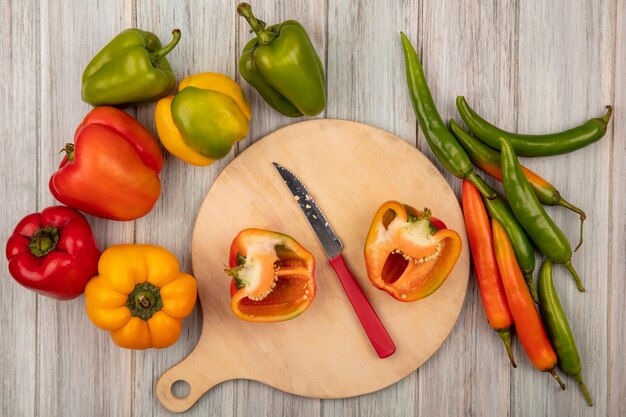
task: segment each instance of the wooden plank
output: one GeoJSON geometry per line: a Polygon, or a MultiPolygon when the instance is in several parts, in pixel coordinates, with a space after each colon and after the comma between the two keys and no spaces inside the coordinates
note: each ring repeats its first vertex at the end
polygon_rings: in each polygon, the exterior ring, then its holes
{"type": "MultiPolygon", "coordinates": [[[[83,416],[87,410],[97,410],[100,415],[129,415],[132,392],[130,370],[131,352],[117,347],[111,342],[109,335],[93,326],[85,314],[83,297],[67,302],[59,302],[41,297],[39,312],[39,397],[38,408],[41,415],[83,416]]],[[[41,169],[39,183],[39,199],[41,208],[56,203],[48,191],[48,177],[55,171],[61,159],[59,152],[66,142],[71,142],[76,127],[91,108],[80,99],[81,75],[90,58],[114,36],[131,22],[130,3],[119,0],[101,3],[98,7],[86,7],[82,1],[66,2],[62,6],[56,1],[44,1],[41,5],[41,144],[41,169]]],[[[89,217],[101,249],[111,244],[133,242],[133,224],[108,221],[89,217]]]]}
{"type": "MultiPolygon", "coordinates": [[[[419,17],[417,41],[412,39],[420,56],[433,97],[444,120],[453,117],[460,120],[455,107],[455,97],[462,94],[481,111],[490,112],[496,122],[507,124],[515,120],[515,58],[516,44],[515,21],[517,12],[515,3],[483,3],[478,7],[474,5],[461,5],[455,2],[430,2],[424,4],[419,17]]],[[[509,385],[511,366],[499,337],[488,325],[473,272],[464,308],[453,332],[436,355],[419,370],[419,415],[509,415],[509,385]]],[[[435,157],[420,130],[418,147],[435,162],[435,157]]],[[[459,197],[461,182],[446,171],[436,162],[459,197]]],[[[515,349],[517,359],[521,356],[520,349],[515,349]]]]}
{"type": "MultiPolygon", "coordinates": [[[[522,360],[518,369],[513,373],[511,414],[515,416],[550,415],[607,416],[607,294],[608,256],[606,243],[609,239],[608,221],[609,205],[611,132],[602,141],[577,152],[551,158],[527,159],[523,162],[553,183],[567,199],[587,211],[585,243],[572,260],[588,289],[585,294],[579,293],[564,268],[555,268],[555,285],[574,334],[582,361],[585,380],[594,399],[593,409],[587,406],[579,389],[571,378],[564,379],[569,388],[563,393],[550,377],[533,369],[528,360],[522,360]]],[[[615,30],[612,2],[563,1],[547,3],[539,1],[520,3],[519,32],[519,78],[517,126],[509,124],[503,127],[530,133],[556,131],[574,126],[603,113],[604,105],[610,103],[615,30]]],[[[561,208],[551,208],[547,210],[573,243],[578,241],[578,216],[561,208]]]]}
{"type": "MultiPolygon", "coordinates": [[[[171,30],[178,27],[182,32],[181,41],[168,57],[178,81],[186,76],[202,72],[220,72],[234,79],[235,75],[236,18],[235,7],[229,3],[216,0],[208,1],[192,0],[179,5],[158,1],[142,1],[136,3],[136,26],[154,32],[164,43],[171,39],[171,30]]],[[[209,187],[225,165],[233,159],[235,152],[207,167],[194,167],[174,157],[164,150],[165,162],[162,174],[162,196],[152,212],[136,222],[136,243],[148,243],[160,245],[173,252],[180,261],[181,269],[191,272],[191,238],[197,212],[209,187]]],[[[200,306],[183,323],[183,330],[179,341],[170,348],[135,354],[133,369],[136,389],[133,400],[133,415],[144,416],[146,410],[150,410],[152,415],[171,415],[159,403],[155,395],[155,384],[159,377],[193,350],[200,336],[202,321],[200,306]]],[[[187,414],[192,415],[218,415],[226,417],[233,414],[234,383],[228,382],[214,388],[201,399],[187,414]]],[[[154,103],[138,106],[137,118],[157,136],[154,124],[154,103]]]]}
{"type": "MultiPolygon", "coordinates": [[[[1,205],[6,217],[0,226],[0,236],[6,239],[23,216],[38,210],[37,194],[39,163],[38,151],[39,131],[39,67],[39,12],[35,1],[19,2],[15,1],[8,4],[0,19],[0,37],[8,42],[0,51],[0,60],[5,78],[5,85],[0,91],[0,114],[5,122],[0,125],[0,135],[2,139],[2,160],[3,174],[0,191],[3,197],[1,205]]],[[[0,281],[0,292],[3,296],[0,314],[4,317],[0,342],[0,371],[3,376],[0,386],[0,415],[34,415],[37,407],[37,312],[39,307],[38,296],[20,286],[9,276],[6,259],[2,257],[2,277],[0,281]]]]}
{"type": "Polygon", "coordinates": [[[410,143],[416,143],[415,118],[410,105],[404,69],[404,62],[399,32],[404,31],[410,39],[415,40],[417,33],[416,25],[418,10],[418,1],[403,2],[399,7],[394,4],[371,2],[357,3],[341,0],[330,0],[328,7],[328,51],[327,78],[329,95],[327,109],[327,117],[352,120],[367,123],[392,132],[403,138],[410,143]]]}
{"type": "MultiPolygon", "coordinates": [[[[300,415],[304,417],[320,415],[320,400],[306,398],[283,393],[265,385],[251,381],[239,380],[233,382],[235,387],[235,416],[283,416],[300,415]]],[[[322,0],[309,1],[303,0],[284,2],[277,2],[269,0],[251,2],[255,15],[269,25],[279,23],[288,19],[298,20],[306,29],[317,52],[326,69],[326,1],[322,0]]],[[[282,115],[266,104],[257,92],[237,73],[236,80],[243,86],[251,105],[253,115],[248,138],[238,145],[238,152],[242,151],[254,141],[283,126],[306,119],[305,117],[293,118],[282,115]]],[[[231,10],[236,16],[237,35],[235,57],[237,63],[242,50],[252,36],[249,32],[249,26],[243,18],[236,15],[236,7],[239,1],[233,1],[231,10]]],[[[325,111],[317,117],[324,117],[325,111]]],[[[327,96],[327,103],[331,100],[327,96]]]]}
{"type": "MultiPolygon", "coordinates": [[[[329,0],[328,5],[327,75],[328,91],[327,117],[360,121],[391,131],[412,144],[416,143],[415,118],[411,108],[405,81],[403,58],[399,31],[404,31],[411,39],[415,39],[418,8],[418,1],[407,1],[399,5],[379,2],[369,2],[357,3],[339,0],[329,0]]],[[[414,372],[398,383],[386,389],[364,396],[332,401],[322,400],[322,416],[378,416],[383,409],[399,416],[414,415],[417,408],[418,373],[414,372]]],[[[361,285],[369,285],[365,277],[360,277],[361,285]]]]}
{"type": "Polygon", "coordinates": [[[626,247],[624,243],[626,239],[626,199],[624,195],[624,181],[626,175],[626,122],[623,111],[626,107],[626,40],[626,2],[617,2],[615,34],[615,55],[613,71],[614,81],[613,85],[614,105],[618,113],[613,122],[613,133],[611,149],[611,199],[609,225],[610,240],[609,244],[608,323],[607,357],[608,357],[607,372],[608,386],[606,391],[608,396],[607,415],[618,416],[626,415],[626,402],[624,397],[626,392],[626,362],[624,358],[623,348],[626,344],[626,300],[624,296],[626,292],[626,247]]]}
{"type": "Polygon", "coordinates": [[[292,416],[313,417],[320,416],[320,400],[292,395],[274,389],[264,384],[253,381],[240,380],[235,381],[236,393],[236,399],[234,405],[234,415],[239,416],[272,417],[288,417],[292,416]]]}

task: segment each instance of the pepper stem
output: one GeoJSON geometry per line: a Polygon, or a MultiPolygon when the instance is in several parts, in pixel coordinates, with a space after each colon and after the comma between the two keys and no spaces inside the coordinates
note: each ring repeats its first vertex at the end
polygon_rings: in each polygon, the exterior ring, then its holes
{"type": "Polygon", "coordinates": [[[537,292],[535,287],[533,278],[532,271],[530,271],[524,273],[524,278],[527,284],[528,288],[535,303],[539,304],[539,301],[537,292]]]}
{"type": "Polygon", "coordinates": [[[60,153],[65,152],[67,155],[68,161],[73,161],[74,159],[74,144],[70,143],[66,143],[66,146],[62,149],[61,149],[60,153]]]}
{"type": "Polygon", "coordinates": [[[599,120],[603,123],[605,129],[612,115],[613,109],[611,105],[607,105],[606,107],[607,111],[605,114],[605,115],[598,119],[599,120]]]}
{"type": "Polygon", "coordinates": [[[266,45],[276,38],[277,34],[270,30],[266,30],[266,23],[256,18],[253,13],[251,7],[248,3],[240,3],[237,7],[237,11],[238,15],[244,17],[247,21],[251,28],[250,32],[254,32],[259,40],[260,44],[266,45]]]}
{"type": "Polygon", "coordinates": [[[554,368],[551,369],[547,371],[559,384],[562,390],[564,390],[566,389],[565,385],[562,381],[559,376],[556,372],[554,368]]]}
{"type": "Polygon", "coordinates": [[[574,379],[577,381],[582,391],[589,406],[591,407],[593,406],[593,402],[589,392],[588,392],[587,388],[582,379],[582,375],[579,373],[580,374],[574,375],[574,379]]]}
{"type": "Polygon", "coordinates": [[[580,292],[585,292],[585,289],[579,276],[573,265],[571,259],[562,265],[566,266],[565,267],[570,273],[575,281],[578,288],[580,292]]]}
{"type": "Polygon", "coordinates": [[[163,307],[163,303],[160,294],[160,288],[152,284],[145,282],[146,283],[137,284],[129,296],[126,305],[131,312],[131,316],[138,317],[144,320],[148,320],[155,313],[163,307]]]}
{"type": "Polygon", "coordinates": [[[585,219],[586,221],[586,216],[585,212],[581,209],[573,205],[566,200],[561,197],[560,196],[555,205],[559,205],[579,214],[580,218],[580,233],[579,242],[574,251],[575,252],[582,246],[583,242],[583,226],[585,219]]]}
{"type": "Polygon", "coordinates": [[[511,345],[511,332],[510,328],[505,328],[507,329],[503,329],[497,330],[497,332],[504,344],[507,352],[508,357],[511,363],[514,368],[518,368],[517,367],[512,350],[511,345]]]}
{"type": "Polygon", "coordinates": [[[146,299],[147,294],[139,293],[137,296],[137,300],[141,306],[145,308],[149,308],[151,304],[150,300],[147,297],[146,299]]]}
{"type": "Polygon", "coordinates": [[[59,233],[57,227],[46,226],[46,227],[39,229],[32,235],[28,244],[28,248],[33,255],[37,257],[43,257],[55,249],[59,240],[59,233]]]}
{"type": "Polygon", "coordinates": [[[150,54],[150,59],[153,65],[157,65],[169,52],[171,52],[178,43],[181,37],[181,33],[180,29],[174,29],[172,32],[173,37],[172,41],[162,48],[150,54]]]}
{"type": "Polygon", "coordinates": [[[485,183],[483,179],[479,176],[472,170],[463,178],[467,180],[471,183],[476,187],[485,198],[492,200],[497,197],[496,193],[485,183]]]}

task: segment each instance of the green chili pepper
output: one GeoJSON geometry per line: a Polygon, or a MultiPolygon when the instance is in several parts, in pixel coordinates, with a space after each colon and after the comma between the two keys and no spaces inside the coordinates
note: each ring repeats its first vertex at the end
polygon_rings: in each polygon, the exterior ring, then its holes
{"type": "Polygon", "coordinates": [[[558,364],[561,369],[576,380],[581,388],[589,406],[593,405],[591,397],[583,381],[582,376],[581,363],[580,359],[570,326],[564,313],[553,283],[552,274],[552,262],[546,258],[541,268],[538,280],[538,293],[541,305],[541,315],[551,342],[558,358],[558,364]]]}
{"type": "Polygon", "coordinates": [[[570,244],[567,238],[545,211],[531,187],[522,170],[511,144],[504,138],[500,138],[501,158],[504,190],[512,210],[519,222],[541,252],[554,262],[565,266],[573,277],[580,291],[584,292],[585,290],[571,260],[572,253],[570,244]]]}
{"type": "Polygon", "coordinates": [[[519,224],[507,202],[494,191],[479,175],[478,179],[489,193],[496,195],[496,198],[491,200],[482,197],[490,217],[497,220],[503,227],[512,244],[516,259],[521,270],[530,292],[534,301],[539,302],[533,279],[533,272],[535,268],[535,255],[533,246],[529,238],[523,228],[519,224]]]}
{"type": "Polygon", "coordinates": [[[500,150],[499,137],[503,137],[510,141],[517,155],[530,157],[555,155],[567,153],[584,147],[601,139],[607,131],[607,126],[612,114],[612,107],[608,104],[606,114],[599,118],[591,119],[579,126],[561,132],[541,135],[529,135],[512,133],[503,130],[486,121],[470,107],[463,96],[458,96],[456,102],[457,108],[463,120],[473,134],[482,141],[493,148],[500,150]]]}
{"type": "Polygon", "coordinates": [[[176,29],[172,32],[173,40],[163,48],[157,36],[152,33],[138,29],[129,29],[120,33],[105,46],[90,62],[84,71],[82,78],[82,97],[84,101],[94,106],[111,105],[128,105],[157,100],[167,95],[175,87],[175,78],[169,63],[165,57],[177,44],[181,36],[180,30],[176,29]]]}
{"type": "Polygon", "coordinates": [[[263,98],[269,105],[281,113],[291,117],[297,117],[302,115],[315,116],[324,110],[326,101],[324,68],[304,27],[298,21],[288,20],[280,24],[266,27],[266,23],[253,16],[250,4],[242,3],[237,6],[237,13],[246,19],[257,37],[253,39],[245,46],[239,62],[239,71],[242,76],[263,98]]]}
{"type": "MultiPolygon", "coordinates": [[[[452,119],[450,121],[450,129],[467,153],[471,161],[477,166],[498,180],[502,182],[501,158],[499,153],[473,137],[466,132],[452,119]]],[[[556,188],[550,183],[532,171],[522,166],[524,173],[540,202],[545,205],[556,206],[562,206],[579,214],[580,218],[580,239],[578,244],[576,250],[583,244],[583,226],[586,215],[583,210],[573,205],[564,199],[556,188]]]]}
{"type": "Polygon", "coordinates": [[[421,129],[435,155],[443,166],[456,177],[467,180],[478,188],[482,195],[490,199],[496,198],[494,192],[489,193],[482,185],[474,171],[474,166],[463,149],[449,131],[440,116],[433,100],[420,62],[416,52],[405,34],[401,32],[405,61],[407,80],[413,108],[418,120],[421,129]]]}

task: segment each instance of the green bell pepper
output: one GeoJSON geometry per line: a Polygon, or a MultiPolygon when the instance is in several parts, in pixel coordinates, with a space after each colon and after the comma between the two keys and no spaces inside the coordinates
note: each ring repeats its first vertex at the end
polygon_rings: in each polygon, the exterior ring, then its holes
{"type": "Polygon", "coordinates": [[[241,110],[240,106],[230,97],[220,92],[190,86],[181,90],[175,97],[171,105],[173,121],[190,147],[205,157],[214,160],[223,158],[229,153],[234,143],[246,137],[248,133],[249,120],[241,110]]]}
{"type": "Polygon", "coordinates": [[[110,41],[88,64],[82,76],[82,100],[94,106],[111,105],[115,106],[124,105],[130,105],[157,100],[167,95],[175,86],[175,78],[169,63],[165,57],[177,44],[181,36],[180,30],[176,29],[172,32],[173,40],[163,48],[157,36],[150,32],[134,28],[123,31],[110,41]]]}
{"type": "Polygon", "coordinates": [[[238,14],[247,20],[257,37],[246,44],[239,62],[239,71],[242,76],[262,97],[269,105],[281,113],[291,117],[297,117],[303,115],[314,116],[324,111],[326,100],[324,70],[320,59],[305,29],[299,22],[292,20],[266,27],[266,23],[255,18],[249,4],[241,3],[237,8],[238,14]]]}

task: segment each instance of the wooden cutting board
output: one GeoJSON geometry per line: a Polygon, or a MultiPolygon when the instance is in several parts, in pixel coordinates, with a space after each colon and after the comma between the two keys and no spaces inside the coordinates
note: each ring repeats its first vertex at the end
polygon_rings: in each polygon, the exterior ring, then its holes
{"type": "Polygon", "coordinates": [[[424,363],[441,345],[455,324],[465,296],[469,272],[469,253],[462,213],[455,196],[437,168],[414,147],[386,131],[354,122],[325,119],[297,123],[274,132],[252,145],[226,167],[211,187],[199,211],[192,241],[193,270],[197,281],[203,317],[202,333],[198,344],[189,356],[163,374],[157,383],[156,394],[165,408],[174,412],[182,412],[190,408],[207,390],[224,381],[237,378],[256,380],[287,392],[309,397],[328,398],[350,397],[379,390],[400,380],[424,363]],[[426,299],[411,303],[402,303],[372,286],[367,278],[363,255],[365,237],[375,212],[382,203],[392,199],[420,208],[429,207],[434,214],[463,237],[463,251],[451,275],[438,291],[426,299]],[[263,228],[288,234],[312,251],[316,259],[317,296],[309,309],[293,320],[279,323],[250,323],[237,319],[229,309],[229,278],[223,271],[231,241],[240,230],[250,227],[263,228]],[[397,346],[396,353],[385,359],[379,359],[366,336],[334,272],[327,262],[322,249],[301,211],[273,166],[273,160],[293,171],[308,187],[343,243],[345,259],[397,346]],[[189,395],[181,399],[172,393],[172,384],[180,379],[190,385],[189,395]]]}

